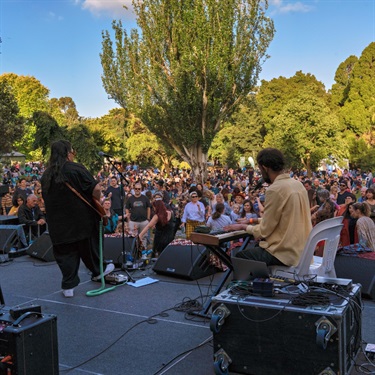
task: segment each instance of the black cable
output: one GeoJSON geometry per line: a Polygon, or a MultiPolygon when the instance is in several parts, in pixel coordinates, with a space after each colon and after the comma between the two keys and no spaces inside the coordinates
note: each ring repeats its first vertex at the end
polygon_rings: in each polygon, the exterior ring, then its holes
{"type": "Polygon", "coordinates": [[[180,353],[173,358],[169,361],[167,363],[163,364],[162,368],[160,369],[152,375],[156,375],[158,374],[165,369],[168,365],[172,363],[177,359],[184,355],[189,353],[202,347],[208,344],[213,340],[211,336],[210,338],[208,338],[202,343],[192,348],[180,353]]]}
{"type": "Polygon", "coordinates": [[[161,316],[167,312],[168,311],[172,310],[174,308],[169,308],[151,316],[135,324],[122,334],[114,341],[108,346],[104,349],[95,355],[75,366],[68,369],[62,370],[60,370],[61,374],[63,372],[67,373],[82,366],[83,365],[98,357],[104,353],[112,347],[123,338],[127,334],[142,323],[146,323],[153,324],[157,323],[157,319],[153,318],[157,316],[161,316]]]}

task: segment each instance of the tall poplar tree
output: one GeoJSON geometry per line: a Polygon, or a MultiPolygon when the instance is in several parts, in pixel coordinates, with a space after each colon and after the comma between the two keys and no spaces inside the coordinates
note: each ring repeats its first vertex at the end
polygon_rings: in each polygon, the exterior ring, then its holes
{"type": "Polygon", "coordinates": [[[0,131],[1,135],[0,142],[0,153],[7,153],[12,151],[12,147],[14,142],[21,139],[24,131],[24,118],[20,114],[19,108],[16,100],[6,82],[0,81],[0,131]]]}
{"type": "Polygon", "coordinates": [[[122,27],[122,23],[114,21],[112,25],[115,35],[115,50],[109,31],[103,32],[101,60],[103,71],[102,79],[105,90],[120,106],[131,111],[166,145],[172,148],[191,166],[195,176],[203,178],[206,172],[207,152],[215,135],[220,129],[222,122],[228,118],[255,86],[261,69],[261,65],[267,57],[266,51],[274,35],[273,22],[265,14],[268,4],[267,0],[132,0],[139,30],[132,29],[129,35],[122,27]]]}
{"type": "Polygon", "coordinates": [[[375,42],[372,42],[364,49],[359,59],[354,65],[351,73],[350,82],[344,104],[340,110],[340,117],[346,128],[352,131],[359,136],[364,134],[371,138],[371,132],[373,132],[375,108],[375,62],[375,42]]]}

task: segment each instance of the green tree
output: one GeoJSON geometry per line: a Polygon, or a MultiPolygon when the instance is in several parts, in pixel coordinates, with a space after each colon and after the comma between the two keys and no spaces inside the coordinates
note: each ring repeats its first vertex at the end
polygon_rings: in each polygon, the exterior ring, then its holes
{"type": "Polygon", "coordinates": [[[262,80],[257,97],[256,98],[258,104],[261,109],[263,121],[264,121],[266,130],[272,130],[272,120],[275,116],[279,115],[287,103],[298,95],[300,91],[305,91],[306,87],[310,87],[311,93],[319,97],[325,97],[328,102],[328,97],[323,84],[317,80],[315,76],[311,74],[305,74],[298,70],[295,75],[289,78],[281,77],[272,79],[271,81],[262,80]]]}
{"type": "Polygon", "coordinates": [[[235,109],[253,89],[257,81],[262,62],[266,59],[266,51],[274,35],[273,22],[264,15],[269,2],[261,0],[192,0],[188,1],[172,0],[132,0],[141,34],[134,28],[129,35],[122,27],[121,22],[113,22],[112,26],[115,34],[115,51],[109,32],[103,32],[102,52],[100,56],[103,69],[102,79],[105,90],[121,107],[129,110],[141,119],[142,123],[166,145],[174,149],[181,158],[190,164],[196,177],[203,178],[206,172],[207,152],[215,135],[220,129],[222,122],[228,119],[235,109]]]}
{"type": "Polygon", "coordinates": [[[68,97],[62,97],[58,99],[54,98],[50,99],[50,111],[59,123],[61,125],[69,127],[79,123],[80,119],[78,112],[76,108],[76,105],[72,98],[68,97]]]}
{"type": "Polygon", "coordinates": [[[140,121],[141,120],[134,119],[130,125],[128,132],[129,136],[126,143],[126,147],[128,154],[129,160],[145,166],[148,165],[154,165],[167,170],[168,172],[172,165],[172,161],[176,156],[173,150],[161,144],[157,137],[146,128],[140,121]]]}
{"type": "Polygon", "coordinates": [[[334,80],[336,81],[332,86],[331,90],[332,98],[332,105],[342,107],[348,98],[348,93],[350,89],[350,84],[351,82],[353,69],[358,60],[357,56],[350,56],[342,63],[341,63],[336,71],[334,80]]]}
{"type": "Polygon", "coordinates": [[[18,104],[20,115],[25,118],[25,129],[24,134],[21,140],[17,141],[14,145],[17,150],[25,154],[30,159],[38,160],[40,154],[39,150],[35,150],[33,146],[34,142],[36,129],[35,125],[32,121],[33,112],[40,111],[48,112],[48,100],[49,90],[44,86],[35,78],[31,76],[19,76],[13,73],[7,73],[0,76],[0,81],[6,82],[11,88],[11,90],[18,104]]]}
{"type": "Polygon", "coordinates": [[[102,159],[98,156],[98,152],[97,139],[98,135],[91,131],[86,125],[81,123],[72,127],[68,129],[67,134],[67,138],[72,144],[76,153],[76,161],[83,164],[88,168],[90,172],[94,173],[100,170],[102,163],[102,159]]]}
{"type": "Polygon", "coordinates": [[[132,121],[131,116],[128,116],[126,111],[123,109],[116,108],[109,111],[109,113],[99,118],[92,118],[84,120],[85,125],[90,129],[91,133],[95,136],[98,148],[103,151],[111,155],[113,155],[121,159],[127,159],[127,152],[126,141],[128,138],[128,124],[132,121]]]}
{"type": "Polygon", "coordinates": [[[307,170],[308,175],[311,176],[311,171],[316,170],[321,160],[333,154],[337,158],[342,158],[347,156],[347,145],[341,135],[342,130],[338,119],[336,113],[332,111],[323,98],[317,96],[308,88],[303,92],[301,91],[298,96],[287,103],[279,115],[275,116],[272,121],[272,128],[274,129],[265,136],[265,147],[277,147],[283,150],[291,166],[298,167],[304,166],[307,170]]]}
{"type": "Polygon", "coordinates": [[[1,133],[0,142],[0,153],[7,153],[12,151],[12,147],[14,142],[20,140],[22,137],[24,129],[24,121],[23,117],[19,114],[19,110],[17,102],[6,82],[0,80],[0,135],[1,133]]]}
{"type": "Polygon", "coordinates": [[[64,128],[59,126],[56,120],[52,116],[45,112],[41,111],[36,111],[33,115],[32,120],[36,128],[35,138],[33,145],[35,149],[41,148],[42,157],[46,158],[50,148],[50,144],[54,141],[66,138],[67,134],[64,128]]]}
{"type": "Polygon", "coordinates": [[[363,51],[360,57],[353,67],[347,97],[340,111],[340,118],[346,128],[358,135],[366,134],[369,138],[371,133],[373,124],[372,121],[375,96],[375,63],[375,42],[371,42],[363,51]]]}
{"type": "Polygon", "coordinates": [[[232,116],[230,121],[225,123],[223,127],[215,137],[209,150],[209,158],[218,160],[221,165],[226,165],[231,168],[237,168],[241,156],[247,160],[250,156],[254,157],[261,148],[263,143],[265,134],[264,130],[263,121],[258,107],[252,95],[244,103],[239,106],[237,111],[232,116]]]}
{"type": "Polygon", "coordinates": [[[20,112],[20,115],[27,119],[31,118],[34,112],[38,110],[48,112],[48,101],[49,89],[42,85],[41,82],[32,76],[19,76],[13,73],[6,73],[1,75],[0,76],[0,81],[5,81],[11,88],[13,94],[17,101],[20,112]]]}

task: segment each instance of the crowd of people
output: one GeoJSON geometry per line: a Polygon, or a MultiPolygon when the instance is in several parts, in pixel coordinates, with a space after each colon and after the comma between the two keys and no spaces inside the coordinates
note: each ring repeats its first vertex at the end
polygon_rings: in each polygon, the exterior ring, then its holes
{"type": "MultiPolygon", "coordinates": [[[[158,256],[175,237],[178,231],[184,232],[187,240],[197,226],[207,226],[214,230],[233,228],[245,228],[249,225],[259,226],[260,232],[253,233],[256,237],[263,238],[265,207],[269,207],[277,204],[282,212],[283,222],[287,219],[291,224],[296,217],[295,211],[288,219],[288,205],[283,204],[291,199],[288,194],[280,195],[281,190],[296,192],[301,186],[306,193],[308,204],[308,215],[300,208],[300,214],[307,215],[308,222],[315,225],[321,221],[336,216],[344,216],[344,226],[341,237],[340,246],[346,246],[358,242],[375,251],[375,180],[371,171],[349,170],[318,171],[311,177],[306,176],[305,171],[285,171],[284,164],[273,180],[264,179],[264,175],[272,174],[274,163],[268,167],[258,163],[258,168],[237,169],[211,168],[204,183],[195,182],[189,170],[174,168],[169,173],[153,168],[142,169],[135,165],[127,165],[122,168],[111,169],[107,164],[93,179],[99,186],[100,194],[98,198],[104,209],[108,222],[104,229],[105,234],[115,234],[131,236],[139,236],[145,249],[152,247],[153,256],[158,256]],[[274,191],[279,184],[277,196],[274,191]],[[293,189],[287,187],[291,182],[293,189]]],[[[40,178],[45,170],[43,165],[34,166],[31,162],[22,173],[14,166],[4,169],[3,184],[9,186],[9,191],[2,196],[2,215],[18,215],[20,223],[32,228],[48,223],[40,178]]],[[[275,221],[277,217],[273,212],[272,217],[268,216],[267,225],[269,231],[271,219],[275,221]]],[[[304,221],[306,232],[310,231],[310,226],[304,221]]],[[[282,231],[289,230],[284,224],[282,231]]],[[[294,263],[288,260],[282,263],[294,263]]]]}

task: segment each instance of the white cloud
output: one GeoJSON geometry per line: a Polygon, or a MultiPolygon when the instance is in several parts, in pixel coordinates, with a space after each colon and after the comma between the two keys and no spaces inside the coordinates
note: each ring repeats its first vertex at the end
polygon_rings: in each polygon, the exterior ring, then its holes
{"type": "Polygon", "coordinates": [[[64,18],[63,17],[58,15],[51,11],[49,11],[48,14],[48,20],[53,21],[62,21],[64,18]]]}
{"type": "Polygon", "coordinates": [[[112,16],[119,16],[124,17],[129,16],[132,11],[132,7],[131,0],[75,0],[75,3],[81,5],[83,9],[87,10],[94,14],[94,15],[99,16],[103,14],[109,14],[112,16]],[[129,9],[125,9],[124,7],[125,6],[129,9]]]}
{"type": "Polygon", "coordinates": [[[305,13],[309,12],[315,8],[311,5],[305,4],[299,1],[297,2],[288,2],[286,3],[282,0],[270,0],[269,3],[274,7],[276,12],[279,13],[288,13],[292,12],[305,13]]]}

